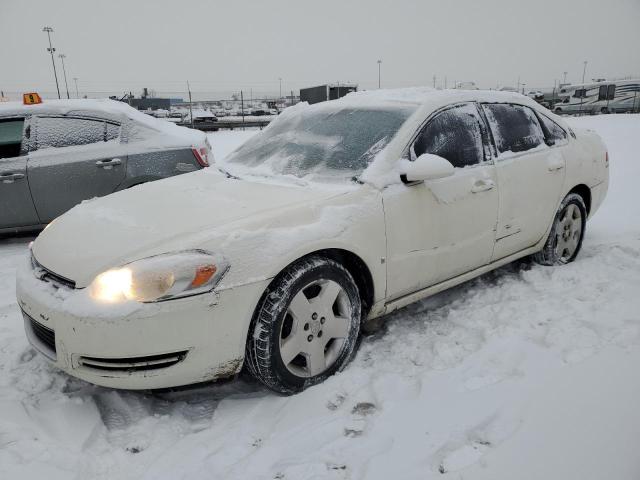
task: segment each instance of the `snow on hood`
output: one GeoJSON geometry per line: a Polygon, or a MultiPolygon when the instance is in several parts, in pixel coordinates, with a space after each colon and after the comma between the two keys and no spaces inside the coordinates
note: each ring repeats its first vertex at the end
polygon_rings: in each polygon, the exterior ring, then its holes
{"type": "Polygon", "coordinates": [[[225,237],[224,229],[234,222],[244,219],[258,220],[268,212],[281,208],[299,206],[338,195],[351,187],[322,186],[306,187],[244,181],[231,179],[211,169],[200,171],[150,183],[104,197],[83,202],[52,222],[35,240],[32,251],[39,263],[52,272],[75,281],[79,288],[87,286],[96,275],[108,269],[155,254],[202,247],[201,242],[208,239],[225,237]]]}

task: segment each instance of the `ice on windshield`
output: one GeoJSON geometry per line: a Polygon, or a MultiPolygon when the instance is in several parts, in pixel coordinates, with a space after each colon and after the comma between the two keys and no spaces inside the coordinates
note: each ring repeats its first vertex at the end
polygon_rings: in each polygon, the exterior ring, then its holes
{"type": "Polygon", "coordinates": [[[292,175],[298,177],[334,177],[351,178],[361,173],[394,136],[404,122],[414,111],[416,107],[412,105],[400,105],[373,107],[336,106],[323,105],[301,109],[294,114],[284,115],[272,123],[265,131],[249,140],[226,159],[225,166],[233,173],[270,176],[275,175],[292,175]]]}

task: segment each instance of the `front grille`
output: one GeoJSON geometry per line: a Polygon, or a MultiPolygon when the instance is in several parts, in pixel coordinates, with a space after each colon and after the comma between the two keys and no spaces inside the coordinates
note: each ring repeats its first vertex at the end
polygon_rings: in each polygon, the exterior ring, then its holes
{"type": "Polygon", "coordinates": [[[85,356],[81,356],[79,360],[80,365],[87,368],[115,373],[119,372],[125,373],[154,370],[170,367],[180,362],[186,357],[187,351],[169,353],[140,357],[118,358],[102,358],[85,356]]]}
{"type": "Polygon", "coordinates": [[[57,274],[49,270],[43,266],[36,260],[34,255],[32,253],[31,258],[32,265],[34,269],[34,273],[36,277],[43,281],[51,283],[57,287],[62,286],[72,289],[76,289],[76,283],[72,280],[57,274]]]}
{"type": "Polygon", "coordinates": [[[27,332],[27,333],[35,347],[48,357],[54,360],[56,359],[56,351],[55,332],[51,329],[34,320],[34,319],[23,311],[27,332]]]}

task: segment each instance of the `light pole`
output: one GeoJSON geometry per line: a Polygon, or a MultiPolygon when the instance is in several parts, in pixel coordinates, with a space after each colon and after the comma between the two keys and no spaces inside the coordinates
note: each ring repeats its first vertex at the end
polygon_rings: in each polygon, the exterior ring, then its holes
{"type": "Polygon", "coordinates": [[[65,64],[64,60],[66,57],[66,55],[64,54],[60,54],[58,55],[62,62],[64,78],[65,79],[65,83],[67,98],[70,99],[69,91],[68,86],[66,72],[65,64]]]}
{"type": "Polygon", "coordinates": [[[60,93],[57,76],[54,57],[55,48],[52,47],[52,45],[50,35],[53,31],[54,30],[50,27],[46,26],[43,28],[43,32],[46,32],[48,36],[49,46],[50,47],[46,49],[48,50],[51,56],[56,86],[59,100],[61,98],[60,93]]]}
{"type": "Polygon", "coordinates": [[[378,68],[378,89],[382,88],[381,87],[381,66],[382,60],[378,59],[380,60],[377,60],[378,68]]]}
{"type": "Polygon", "coordinates": [[[75,83],[76,94],[76,98],[79,98],[78,83],[78,77],[73,77],[73,79],[75,83]]]}
{"type": "Polygon", "coordinates": [[[282,78],[279,78],[279,102],[281,101],[282,97],[282,78]]]}
{"type": "Polygon", "coordinates": [[[563,84],[566,84],[567,71],[566,71],[564,72],[563,73],[563,84]]]}
{"type": "Polygon", "coordinates": [[[588,61],[587,63],[586,59],[583,63],[583,71],[582,82],[584,85],[585,79],[586,69],[588,61]]]}

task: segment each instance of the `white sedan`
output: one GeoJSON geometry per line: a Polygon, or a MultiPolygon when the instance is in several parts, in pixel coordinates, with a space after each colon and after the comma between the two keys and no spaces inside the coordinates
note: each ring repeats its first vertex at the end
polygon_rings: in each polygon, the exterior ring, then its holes
{"type": "Polygon", "coordinates": [[[608,186],[608,155],[595,132],[571,130],[563,120],[526,97],[510,92],[408,90],[360,92],[335,101],[289,109],[215,167],[150,184],[80,204],[54,221],[33,243],[29,262],[18,272],[17,293],[30,343],[66,373],[100,385],[131,389],[165,388],[230,377],[245,367],[269,388],[282,393],[295,393],[343,369],[354,354],[363,323],[525,256],[549,266],[572,262],[579,253],[587,220],[603,202],[608,186]]]}

